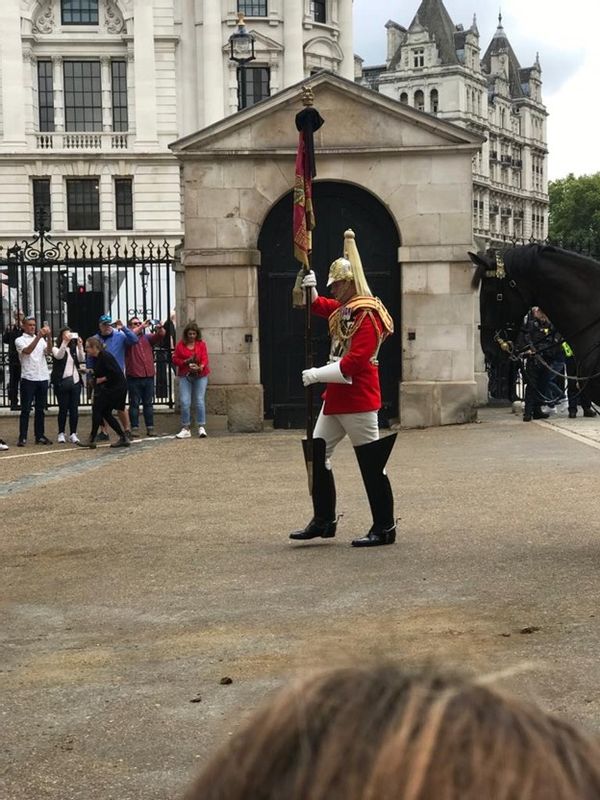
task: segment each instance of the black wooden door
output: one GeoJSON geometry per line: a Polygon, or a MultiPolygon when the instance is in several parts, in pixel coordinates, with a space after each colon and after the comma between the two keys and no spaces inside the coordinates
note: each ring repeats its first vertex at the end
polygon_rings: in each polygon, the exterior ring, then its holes
{"type": "MultiPolygon", "coordinates": [[[[343,253],[343,232],[349,227],[355,231],[357,245],[369,284],[374,294],[379,297],[393,316],[396,333],[385,342],[380,352],[380,372],[383,406],[380,416],[382,426],[398,415],[398,396],[401,371],[400,324],[401,295],[397,252],[400,242],[394,222],[385,207],[372,195],[356,186],[330,181],[317,181],[314,185],[314,201],[317,223],[313,236],[313,268],[317,274],[319,291],[325,294],[329,264],[343,253]]],[[[292,289],[300,264],[294,259],[292,235],[292,195],[291,191],[273,207],[263,225],[258,242],[262,263],[259,273],[260,342],[261,378],[265,394],[265,416],[279,428],[301,428],[305,422],[305,395],[301,380],[301,371],[304,367],[304,311],[292,308],[292,289]]],[[[328,360],[329,340],[326,320],[313,317],[314,364],[320,366],[328,360]]],[[[319,391],[314,398],[320,408],[319,391]]]]}

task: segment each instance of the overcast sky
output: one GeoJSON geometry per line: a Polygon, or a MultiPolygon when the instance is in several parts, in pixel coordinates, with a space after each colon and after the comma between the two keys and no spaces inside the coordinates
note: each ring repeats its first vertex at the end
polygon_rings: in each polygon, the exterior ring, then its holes
{"type": "MultiPolygon", "coordinates": [[[[600,0],[511,0],[492,1],[488,0],[444,0],[446,8],[454,23],[469,27],[476,12],[483,56],[498,24],[498,11],[501,4],[505,32],[522,67],[532,66],[538,51],[542,68],[543,99],[548,111],[549,179],[561,178],[572,172],[576,175],[600,172],[600,87],[600,49],[597,38],[600,27],[600,0]]],[[[384,63],[386,56],[386,22],[391,19],[406,27],[410,24],[421,0],[354,0],[355,50],[369,65],[384,63]]]]}

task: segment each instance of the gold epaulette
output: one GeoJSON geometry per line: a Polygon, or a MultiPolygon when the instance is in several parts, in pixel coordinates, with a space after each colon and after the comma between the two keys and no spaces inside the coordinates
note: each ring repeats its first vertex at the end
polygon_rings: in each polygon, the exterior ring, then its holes
{"type": "Polygon", "coordinates": [[[393,319],[379,298],[371,296],[356,296],[349,301],[345,306],[353,311],[358,309],[373,310],[377,312],[384,328],[384,337],[392,335],[394,331],[393,319]]]}

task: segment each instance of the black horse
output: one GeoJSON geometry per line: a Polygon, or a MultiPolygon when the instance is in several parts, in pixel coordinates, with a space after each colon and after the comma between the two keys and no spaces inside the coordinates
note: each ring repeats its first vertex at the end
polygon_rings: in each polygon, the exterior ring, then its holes
{"type": "Polygon", "coordinates": [[[500,347],[506,350],[512,347],[525,315],[532,306],[538,306],[544,311],[572,348],[578,365],[578,375],[586,381],[590,397],[595,403],[600,403],[600,263],[590,258],[552,246],[535,244],[511,248],[482,256],[468,253],[476,268],[471,287],[480,288],[481,344],[485,357],[492,361],[497,359],[500,347]]]}

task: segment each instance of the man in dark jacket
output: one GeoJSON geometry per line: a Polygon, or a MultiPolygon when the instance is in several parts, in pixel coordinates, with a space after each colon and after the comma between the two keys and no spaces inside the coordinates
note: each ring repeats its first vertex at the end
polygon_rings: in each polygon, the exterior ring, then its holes
{"type": "Polygon", "coordinates": [[[22,324],[24,317],[23,313],[17,310],[14,315],[14,324],[6,328],[3,334],[2,339],[3,343],[8,345],[9,365],[9,392],[10,410],[18,410],[19,406],[18,400],[19,394],[19,387],[21,376],[21,363],[15,345],[16,339],[22,336],[24,332],[22,324]]]}
{"type": "Polygon", "coordinates": [[[543,311],[538,307],[533,307],[527,317],[517,340],[517,348],[527,357],[524,375],[526,383],[523,421],[528,422],[534,419],[545,419],[549,417],[548,413],[542,411],[542,404],[549,400],[549,387],[552,374],[545,365],[556,361],[557,353],[562,356],[561,345],[562,338],[553,326],[543,311]]]}

